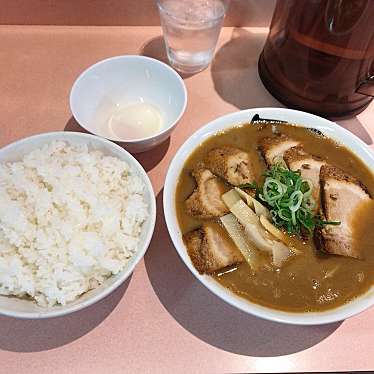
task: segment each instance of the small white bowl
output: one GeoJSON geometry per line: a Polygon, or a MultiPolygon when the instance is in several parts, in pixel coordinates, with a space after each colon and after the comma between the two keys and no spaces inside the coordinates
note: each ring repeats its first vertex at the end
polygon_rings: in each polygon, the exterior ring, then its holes
{"type": "Polygon", "coordinates": [[[149,208],[149,216],[142,228],[141,237],[137,251],[130,260],[124,270],[116,275],[109,278],[99,287],[84,294],[75,301],[64,306],[56,306],[49,308],[44,308],[31,301],[24,300],[4,296],[0,296],[0,314],[18,318],[40,319],[65,315],[82,309],[100,300],[112,292],[128,278],[137,264],[143,257],[148,247],[152,237],[155,225],[156,213],[156,202],[152,185],[146,173],[137,160],[121,147],[107,140],[93,135],[73,132],[52,132],[33,136],[20,140],[6,146],[0,150],[0,163],[18,161],[25,155],[42,146],[55,140],[62,140],[72,144],[87,144],[90,150],[99,150],[108,155],[114,156],[128,163],[134,173],[140,177],[145,185],[145,199],[149,208]]]}
{"type": "Polygon", "coordinates": [[[215,120],[202,127],[189,138],[179,149],[171,163],[167,174],[164,189],[164,211],[166,222],[171,238],[176,249],[183,261],[196,278],[211,291],[226,302],[243,311],[262,318],[278,322],[301,325],[314,325],[330,323],[345,319],[361,312],[374,304],[374,286],[367,293],[340,307],[323,312],[303,313],[294,313],[281,311],[265,307],[248,301],[238,296],[221,285],[210,276],[200,275],[194,267],[187,252],[177,220],[175,202],[175,193],[179,177],[186,160],[195,148],[199,146],[202,142],[219,131],[233,127],[243,123],[249,123],[255,114],[259,114],[261,118],[266,118],[282,120],[305,127],[318,129],[327,136],[348,147],[366,163],[374,171],[374,153],[356,136],[335,123],[311,114],[295,110],[276,108],[254,108],[226,115],[215,120]]]}
{"type": "Polygon", "coordinates": [[[75,118],[81,126],[89,132],[116,142],[120,142],[130,152],[137,153],[146,151],[165,141],[169,136],[185,111],[187,103],[187,91],[183,80],[174,70],[164,63],[152,58],[142,56],[129,55],[125,56],[119,56],[103,60],[91,66],[80,75],[73,85],[70,95],[70,108],[75,118]],[[144,103],[151,104],[159,110],[163,121],[163,125],[159,133],[148,137],[131,140],[117,137],[108,127],[109,113],[113,113],[118,107],[137,103],[144,103]]]}

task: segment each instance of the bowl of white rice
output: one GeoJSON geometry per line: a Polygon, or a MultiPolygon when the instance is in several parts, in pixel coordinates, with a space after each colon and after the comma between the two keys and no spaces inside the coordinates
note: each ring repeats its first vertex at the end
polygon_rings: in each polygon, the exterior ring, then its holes
{"type": "Polygon", "coordinates": [[[153,234],[156,215],[155,197],[150,180],[142,167],[131,155],[118,145],[93,135],[70,132],[52,132],[29,137],[6,146],[0,150],[0,314],[20,318],[44,318],[60,316],[79,310],[102,299],[125,281],[145,254],[153,234]]]}

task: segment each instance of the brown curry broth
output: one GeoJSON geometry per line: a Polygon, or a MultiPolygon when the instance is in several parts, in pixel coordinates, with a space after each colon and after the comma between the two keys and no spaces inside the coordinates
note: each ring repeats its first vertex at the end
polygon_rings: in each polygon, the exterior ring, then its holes
{"type": "MultiPolygon", "coordinates": [[[[362,225],[362,219],[356,219],[355,224],[357,228],[355,232],[356,242],[362,249],[364,260],[360,260],[344,257],[325,254],[316,250],[312,240],[303,245],[304,249],[302,254],[293,258],[279,270],[264,270],[256,274],[252,274],[248,265],[244,263],[226,270],[234,270],[223,272],[222,270],[213,275],[216,280],[242,297],[259,304],[273,308],[294,312],[319,311],[333,308],[343,304],[366,291],[374,282],[374,214],[372,205],[359,213],[366,223],[362,225]],[[331,277],[324,278],[330,271],[331,277]]],[[[257,182],[262,183],[262,174],[265,169],[265,165],[258,152],[257,147],[259,139],[272,135],[271,126],[262,126],[244,125],[217,134],[209,138],[195,150],[186,162],[178,183],[176,195],[176,204],[178,220],[183,234],[200,226],[203,222],[186,214],[184,207],[184,201],[194,191],[195,183],[191,173],[197,163],[202,160],[208,151],[218,146],[229,145],[240,148],[249,152],[253,163],[257,182]]],[[[301,141],[306,151],[322,157],[330,163],[339,167],[357,178],[365,184],[373,197],[374,193],[374,180],[373,175],[357,156],[344,147],[338,145],[330,139],[319,136],[305,129],[288,125],[281,125],[281,132],[301,141]]]]}

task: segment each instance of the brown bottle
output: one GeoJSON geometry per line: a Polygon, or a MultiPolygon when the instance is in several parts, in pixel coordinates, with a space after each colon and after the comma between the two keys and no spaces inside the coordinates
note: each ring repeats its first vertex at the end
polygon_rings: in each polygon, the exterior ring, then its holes
{"type": "Polygon", "coordinates": [[[272,20],[270,32],[259,61],[259,74],[265,86],[278,100],[291,107],[304,110],[329,117],[337,117],[353,115],[361,111],[367,106],[374,96],[374,0],[278,0],[272,20]]]}

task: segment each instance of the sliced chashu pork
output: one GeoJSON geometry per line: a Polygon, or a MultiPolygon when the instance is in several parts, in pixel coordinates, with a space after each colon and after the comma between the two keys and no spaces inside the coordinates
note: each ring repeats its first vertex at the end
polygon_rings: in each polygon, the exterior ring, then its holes
{"type": "Polygon", "coordinates": [[[233,242],[227,236],[220,233],[222,229],[217,223],[209,223],[196,230],[190,232],[184,235],[184,239],[187,247],[188,253],[194,266],[199,272],[201,274],[205,273],[209,274],[220,269],[243,261],[242,255],[240,253],[233,242]]]}
{"type": "Polygon", "coordinates": [[[362,204],[370,202],[371,198],[365,186],[356,179],[336,167],[329,165],[324,165],[321,167],[320,174],[322,211],[325,219],[329,221],[340,221],[341,225],[327,225],[315,232],[315,239],[317,247],[332,254],[360,258],[360,249],[353,245],[353,240],[352,229],[355,214],[357,214],[357,208],[362,204]]]}
{"type": "Polygon", "coordinates": [[[320,203],[320,170],[322,165],[326,165],[326,163],[323,159],[309,154],[305,152],[301,146],[291,148],[284,153],[283,157],[289,169],[295,171],[299,170],[300,174],[303,179],[307,179],[311,181],[313,185],[312,196],[316,204],[314,212],[318,211],[320,203]]]}
{"type": "Polygon", "coordinates": [[[278,134],[272,137],[266,137],[260,140],[259,144],[259,148],[266,162],[267,166],[271,166],[273,164],[278,160],[283,157],[284,153],[293,147],[299,146],[300,142],[296,140],[292,139],[287,136],[283,134],[278,134]]]}
{"type": "Polygon", "coordinates": [[[226,180],[226,181],[235,186],[253,182],[254,180],[253,169],[249,158],[249,154],[237,148],[227,146],[223,146],[209,151],[204,161],[205,166],[215,174],[226,180]]]}
{"type": "Polygon", "coordinates": [[[196,180],[197,186],[193,193],[185,202],[186,210],[189,215],[202,219],[207,219],[221,216],[229,212],[227,207],[221,199],[222,194],[226,191],[223,182],[209,170],[204,168],[199,168],[193,172],[193,175],[196,180]]]}

